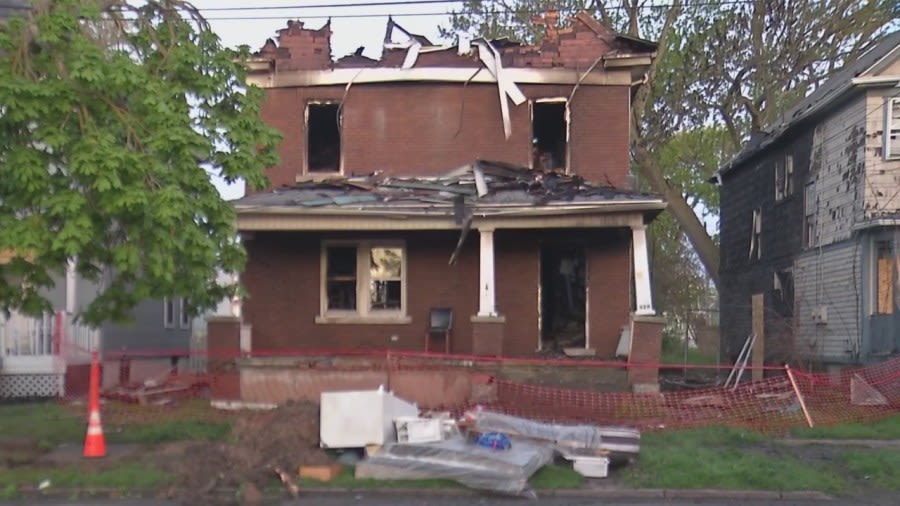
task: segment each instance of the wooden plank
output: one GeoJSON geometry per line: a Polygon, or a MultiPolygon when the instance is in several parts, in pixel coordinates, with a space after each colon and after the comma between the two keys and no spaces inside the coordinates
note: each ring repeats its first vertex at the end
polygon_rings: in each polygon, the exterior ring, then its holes
{"type": "Polygon", "coordinates": [[[763,379],[763,371],[761,368],[764,364],[765,320],[764,293],[752,294],[752,332],[757,336],[754,342],[752,353],[752,381],[758,381],[763,379]]]}

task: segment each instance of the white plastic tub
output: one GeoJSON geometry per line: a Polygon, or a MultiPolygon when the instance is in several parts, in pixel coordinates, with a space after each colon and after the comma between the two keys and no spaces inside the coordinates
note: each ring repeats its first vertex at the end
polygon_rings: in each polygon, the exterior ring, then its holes
{"type": "Polygon", "coordinates": [[[403,443],[425,443],[441,441],[443,439],[442,428],[442,420],[413,417],[399,417],[394,420],[397,434],[397,441],[403,443]]]}
{"type": "Polygon", "coordinates": [[[573,458],[573,466],[574,470],[583,476],[590,478],[604,478],[608,476],[609,459],[607,457],[591,456],[577,456],[573,458]]]}

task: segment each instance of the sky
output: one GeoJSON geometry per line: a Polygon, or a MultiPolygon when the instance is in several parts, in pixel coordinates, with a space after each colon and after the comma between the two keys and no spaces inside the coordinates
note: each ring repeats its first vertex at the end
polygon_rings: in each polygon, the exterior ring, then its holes
{"type": "MultiPolygon", "coordinates": [[[[439,41],[438,26],[446,23],[449,18],[445,13],[461,7],[461,2],[449,1],[435,4],[359,6],[364,3],[379,3],[385,0],[194,0],[193,3],[209,21],[225,46],[234,47],[245,44],[254,50],[262,46],[266,39],[275,37],[277,30],[285,27],[288,19],[298,19],[304,22],[307,28],[319,28],[332,16],[332,55],[335,59],[351,53],[361,46],[365,47],[364,55],[375,58],[380,56],[388,15],[394,16],[394,20],[410,32],[426,36],[433,42],[439,41]],[[213,9],[246,8],[248,10],[215,10],[213,9]],[[339,7],[342,4],[356,4],[357,6],[339,7]],[[331,7],[303,7],[328,5],[331,7]]],[[[242,182],[230,186],[214,176],[213,180],[223,197],[230,200],[241,197],[245,190],[242,182]]]]}

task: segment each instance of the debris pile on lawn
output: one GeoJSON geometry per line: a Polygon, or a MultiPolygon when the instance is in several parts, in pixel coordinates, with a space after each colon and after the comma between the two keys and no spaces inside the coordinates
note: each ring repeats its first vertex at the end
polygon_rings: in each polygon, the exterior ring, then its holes
{"type": "Polygon", "coordinates": [[[629,428],[550,424],[488,411],[480,408],[467,412],[461,421],[452,420],[446,412],[420,417],[415,405],[380,389],[376,391],[322,393],[321,441],[323,445],[333,448],[365,448],[367,457],[356,465],[355,474],[357,478],[392,480],[413,479],[450,479],[474,489],[513,495],[534,495],[527,484],[530,477],[541,468],[552,463],[557,455],[572,462],[575,470],[586,477],[606,477],[610,458],[614,455],[623,463],[632,460],[639,451],[640,432],[629,428]]]}
{"type": "MultiPolygon", "coordinates": [[[[184,480],[178,487],[186,496],[177,498],[188,504],[217,503],[222,499],[218,491],[233,493],[236,488],[252,485],[262,491],[281,475],[295,477],[300,465],[326,465],[331,463],[331,459],[319,446],[319,407],[313,402],[289,402],[274,410],[238,419],[233,429],[234,443],[198,443],[185,450],[183,459],[172,459],[173,472],[184,480]]],[[[293,487],[288,483],[284,483],[289,490],[293,487]]]]}

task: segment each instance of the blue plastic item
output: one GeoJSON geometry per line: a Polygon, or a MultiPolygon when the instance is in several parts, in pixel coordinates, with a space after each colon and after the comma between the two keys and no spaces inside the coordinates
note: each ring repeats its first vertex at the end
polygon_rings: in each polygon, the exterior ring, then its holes
{"type": "Polygon", "coordinates": [[[485,433],[478,436],[475,441],[476,445],[477,445],[495,450],[507,450],[511,448],[511,441],[505,434],[498,432],[488,432],[490,433],[485,433]]]}

